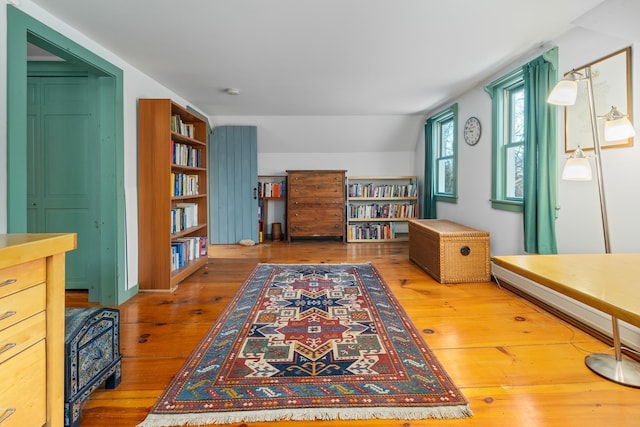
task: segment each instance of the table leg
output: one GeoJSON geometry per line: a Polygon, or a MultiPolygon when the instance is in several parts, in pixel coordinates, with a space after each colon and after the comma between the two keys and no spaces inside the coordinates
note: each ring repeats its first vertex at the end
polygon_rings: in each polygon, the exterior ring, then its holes
{"type": "Polygon", "coordinates": [[[618,319],[612,316],[612,327],[615,355],[600,353],[594,353],[586,356],[585,361],[586,365],[594,372],[603,377],[622,385],[640,388],[640,363],[627,358],[623,358],[618,323],[618,319]]]}

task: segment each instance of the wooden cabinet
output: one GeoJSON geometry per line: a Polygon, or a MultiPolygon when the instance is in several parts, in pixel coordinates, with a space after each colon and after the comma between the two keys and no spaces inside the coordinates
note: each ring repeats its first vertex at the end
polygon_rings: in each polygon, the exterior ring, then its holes
{"type": "Polygon", "coordinates": [[[273,238],[273,232],[272,227],[274,223],[280,223],[281,230],[287,230],[283,223],[286,223],[285,219],[286,211],[286,199],[287,181],[286,176],[278,175],[263,175],[258,177],[259,211],[258,219],[259,243],[273,238]]]}
{"type": "Polygon", "coordinates": [[[418,217],[418,199],[417,176],[354,176],[348,177],[347,198],[347,242],[355,242],[406,241],[408,237],[408,228],[407,221],[418,217]]]}
{"type": "Polygon", "coordinates": [[[64,422],[64,374],[65,252],[76,248],[76,234],[0,234],[0,385],[0,418],[2,426],[62,426],[64,422]]]}
{"type": "Polygon", "coordinates": [[[139,99],[138,104],[138,167],[139,289],[146,290],[173,291],[181,281],[204,265],[207,259],[208,230],[207,175],[207,124],[203,119],[168,99],[139,99]]]}
{"type": "Polygon", "coordinates": [[[289,242],[296,237],[340,237],[344,242],[345,238],[345,170],[289,170],[287,178],[288,187],[287,192],[287,237],[289,242]]]}

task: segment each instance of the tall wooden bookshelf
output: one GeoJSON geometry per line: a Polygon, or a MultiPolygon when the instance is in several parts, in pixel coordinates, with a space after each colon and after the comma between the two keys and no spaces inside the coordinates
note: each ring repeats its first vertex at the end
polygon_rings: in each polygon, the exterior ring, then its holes
{"type": "Polygon", "coordinates": [[[207,124],[203,119],[169,99],[138,99],[138,170],[139,290],[173,291],[179,283],[205,264],[207,260],[208,230],[207,175],[207,124]]]}
{"type": "Polygon", "coordinates": [[[418,192],[416,176],[350,176],[347,182],[347,242],[379,242],[406,241],[408,237],[408,220],[418,218],[418,192]]]}

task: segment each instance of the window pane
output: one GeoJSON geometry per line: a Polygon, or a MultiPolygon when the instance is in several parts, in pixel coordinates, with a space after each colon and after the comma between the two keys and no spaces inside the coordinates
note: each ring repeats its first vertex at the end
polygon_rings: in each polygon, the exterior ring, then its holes
{"type": "Polygon", "coordinates": [[[454,124],[452,119],[446,121],[441,123],[440,130],[440,157],[451,156],[453,155],[453,144],[454,140],[453,136],[454,124]]]}
{"type": "Polygon", "coordinates": [[[524,145],[518,145],[507,148],[506,153],[506,171],[505,175],[506,183],[506,198],[523,198],[523,171],[524,149],[524,145]]]}
{"type": "Polygon", "coordinates": [[[453,163],[453,159],[449,158],[447,159],[440,159],[438,162],[438,193],[452,194],[454,190],[454,178],[453,163]]]}
{"type": "Polygon", "coordinates": [[[510,91],[510,143],[522,142],[524,139],[524,87],[510,91]]]}

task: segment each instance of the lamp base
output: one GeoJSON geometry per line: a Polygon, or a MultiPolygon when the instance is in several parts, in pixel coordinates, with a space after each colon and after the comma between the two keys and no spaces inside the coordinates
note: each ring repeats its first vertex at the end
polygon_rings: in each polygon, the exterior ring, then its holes
{"type": "Polygon", "coordinates": [[[599,353],[595,353],[586,356],[585,363],[592,371],[601,376],[617,383],[627,386],[640,388],[640,364],[632,360],[622,358],[618,361],[614,355],[599,353]]]}

